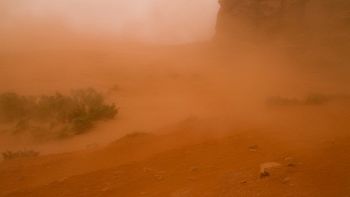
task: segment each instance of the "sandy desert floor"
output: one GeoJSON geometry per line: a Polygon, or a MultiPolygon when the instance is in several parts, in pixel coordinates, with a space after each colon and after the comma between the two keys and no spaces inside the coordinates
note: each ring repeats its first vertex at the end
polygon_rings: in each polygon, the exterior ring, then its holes
{"type": "Polygon", "coordinates": [[[290,55],[287,51],[272,47],[254,47],[250,45],[223,49],[216,45],[206,43],[194,45],[153,47],[124,44],[91,44],[72,43],[54,49],[36,48],[7,50],[0,55],[0,90],[17,92],[26,95],[35,95],[68,92],[73,89],[92,87],[102,92],[109,101],[117,102],[120,112],[115,120],[99,124],[88,134],[65,140],[39,143],[25,136],[9,136],[3,133],[0,138],[0,151],[30,149],[39,150],[42,156],[0,162],[0,196],[138,196],[181,197],[276,196],[305,197],[334,196],[345,197],[350,196],[350,125],[349,121],[350,113],[348,69],[341,66],[327,66],[333,64],[344,64],[329,54],[317,62],[318,55],[304,57],[297,54],[290,55]],[[295,98],[300,102],[271,105],[266,101],[273,96],[295,98]],[[321,102],[302,103],[310,94],[323,94],[321,102]],[[269,173],[262,177],[261,167],[269,173]]]}

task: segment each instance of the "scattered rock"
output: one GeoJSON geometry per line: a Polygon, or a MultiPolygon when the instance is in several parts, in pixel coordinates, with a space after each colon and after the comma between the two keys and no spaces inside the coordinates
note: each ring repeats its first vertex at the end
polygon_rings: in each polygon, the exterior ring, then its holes
{"type": "Polygon", "coordinates": [[[192,172],[196,172],[200,169],[197,167],[193,167],[189,170],[192,172]]]}
{"type": "Polygon", "coordinates": [[[159,181],[162,181],[164,179],[163,175],[154,175],[154,178],[159,181]]]}
{"type": "Polygon", "coordinates": [[[23,176],[18,176],[17,179],[17,181],[22,181],[26,178],[23,176]]]}
{"type": "Polygon", "coordinates": [[[110,188],[109,187],[105,187],[100,190],[103,192],[105,192],[110,190],[110,188]]]}
{"type": "Polygon", "coordinates": [[[247,182],[248,181],[244,180],[239,183],[243,184],[246,184],[247,182]]]}
{"type": "Polygon", "coordinates": [[[139,194],[143,196],[143,195],[147,195],[149,193],[145,192],[140,192],[139,194]]]}
{"type": "Polygon", "coordinates": [[[290,182],[290,177],[285,177],[282,181],[282,183],[287,184],[290,182]]]}
{"type": "Polygon", "coordinates": [[[295,159],[292,157],[286,157],[283,159],[287,162],[291,162],[295,159]]]}
{"type": "Polygon", "coordinates": [[[260,177],[263,178],[271,175],[270,174],[268,171],[271,169],[277,168],[281,167],[281,164],[276,162],[267,162],[260,165],[260,177]]]}
{"type": "Polygon", "coordinates": [[[68,179],[68,177],[65,177],[61,178],[58,180],[56,181],[59,183],[61,183],[68,179]]]}
{"type": "Polygon", "coordinates": [[[115,171],[111,174],[116,178],[121,176],[123,172],[119,171],[115,171]]]}
{"type": "Polygon", "coordinates": [[[271,174],[266,171],[262,171],[264,172],[260,172],[260,178],[262,178],[270,176],[270,175],[271,174]]]}
{"type": "Polygon", "coordinates": [[[249,151],[254,152],[256,152],[258,149],[259,148],[258,145],[251,145],[253,146],[249,146],[249,151]]]}
{"type": "Polygon", "coordinates": [[[191,195],[190,194],[190,190],[186,189],[182,189],[177,191],[176,191],[170,195],[172,196],[170,197],[182,197],[193,196],[191,195]]]}
{"type": "Polygon", "coordinates": [[[292,157],[285,157],[284,160],[285,161],[287,162],[287,166],[290,167],[295,167],[296,166],[295,159],[292,157]]]}
{"type": "Polygon", "coordinates": [[[287,166],[290,167],[296,167],[296,164],[291,162],[292,163],[288,163],[287,166]]]}
{"type": "Polygon", "coordinates": [[[197,180],[196,179],[195,177],[188,177],[188,180],[193,181],[197,180]]]}
{"type": "Polygon", "coordinates": [[[97,145],[99,144],[94,143],[86,145],[86,149],[91,150],[92,149],[96,149],[100,146],[97,145]]]}
{"type": "Polygon", "coordinates": [[[148,173],[146,172],[151,172],[154,171],[150,168],[143,168],[143,172],[148,173]]]}

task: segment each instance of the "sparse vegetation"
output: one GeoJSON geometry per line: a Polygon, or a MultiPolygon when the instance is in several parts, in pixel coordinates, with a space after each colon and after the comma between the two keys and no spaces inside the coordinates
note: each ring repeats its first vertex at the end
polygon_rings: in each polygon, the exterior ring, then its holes
{"type": "Polygon", "coordinates": [[[27,158],[36,157],[40,155],[40,153],[32,150],[28,150],[30,151],[14,151],[16,152],[11,151],[7,151],[2,153],[3,159],[6,160],[11,160],[21,158],[27,158]]]}
{"type": "Polygon", "coordinates": [[[118,111],[118,110],[114,104],[106,104],[103,96],[99,93],[92,89],[85,89],[72,92],[72,95],[64,95],[57,93],[51,96],[41,96],[37,97],[31,96],[22,96],[15,93],[8,93],[0,94],[0,122],[15,125],[11,130],[14,133],[19,133],[28,131],[35,136],[48,137],[66,137],[81,134],[86,132],[93,127],[96,122],[104,120],[108,120],[114,118],[118,111]]]}
{"type": "Polygon", "coordinates": [[[272,97],[267,100],[267,104],[273,106],[306,106],[323,105],[328,103],[331,101],[340,99],[339,96],[328,95],[318,94],[313,94],[301,99],[296,98],[276,97],[272,97]]]}

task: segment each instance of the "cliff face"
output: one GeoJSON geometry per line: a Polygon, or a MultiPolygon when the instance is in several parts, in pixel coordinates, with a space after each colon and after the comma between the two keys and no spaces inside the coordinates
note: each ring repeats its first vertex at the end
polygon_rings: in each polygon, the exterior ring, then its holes
{"type": "Polygon", "coordinates": [[[246,37],[247,35],[274,38],[302,38],[318,36],[322,37],[327,36],[345,37],[350,31],[350,1],[346,0],[219,0],[221,7],[218,18],[217,25],[217,37],[223,37],[242,36],[246,37]]]}

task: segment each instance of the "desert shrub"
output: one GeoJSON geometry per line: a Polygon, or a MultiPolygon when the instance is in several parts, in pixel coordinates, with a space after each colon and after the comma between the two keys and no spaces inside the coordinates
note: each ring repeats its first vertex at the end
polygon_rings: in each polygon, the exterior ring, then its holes
{"type": "Polygon", "coordinates": [[[54,135],[57,137],[65,137],[84,133],[90,130],[96,122],[114,118],[118,111],[118,110],[114,104],[107,104],[103,96],[99,93],[92,89],[76,90],[70,95],[63,95],[57,92],[55,95],[34,97],[24,96],[20,96],[14,93],[8,93],[0,94],[0,121],[7,123],[15,123],[14,133],[19,133],[25,131],[29,131],[38,135],[45,136],[45,132],[48,135],[54,135]]]}
{"type": "Polygon", "coordinates": [[[315,94],[311,94],[313,95],[309,95],[304,101],[304,104],[309,105],[321,105],[326,104],[332,100],[336,99],[338,98],[333,98],[333,97],[329,95],[315,94]]]}
{"type": "Polygon", "coordinates": [[[267,100],[267,104],[269,105],[276,106],[312,106],[323,105],[329,103],[330,101],[337,100],[340,98],[336,96],[335,96],[319,94],[313,94],[309,95],[304,98],[299,99],[295,98],[277,97],[272,97],[267,100]]]}
{"type": "Polygon", "coordinates": [[[287,98],[276,96],[278,97],[272,97],[267,100],[267,104],[273,106],[287,106],[298,105],[302,104],[302,101],[298,100],[300,99],[292,98],[287,98]]]}
{"type": "Polygon", "coordinates": [[[0,95],[0,120],[10,122],[8,121],[13,121],[19,119],[23,119],[27,116],[29,116],[31,111],[35,108],[35,102],[34,98],[21,96],[15,93],[5,93],[0,95]]]}
{"type": "Polygon", "coordinates": [[[21,158],[27,158],[40,156],[38,155],[41,153],[31,150],[27,151],[7,151],[2,153],[3,159],[6,160],[11,160],[21,158]]]}

